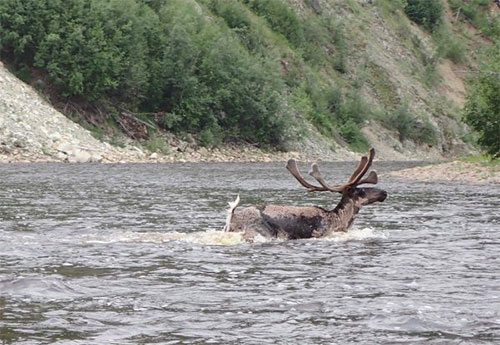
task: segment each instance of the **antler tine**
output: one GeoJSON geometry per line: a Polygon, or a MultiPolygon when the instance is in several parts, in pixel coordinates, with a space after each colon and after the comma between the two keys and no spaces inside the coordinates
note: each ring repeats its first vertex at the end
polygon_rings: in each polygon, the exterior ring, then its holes
{"type": "MultiPolygon", "coordinates": [[[[367,172],[371,165],[375,154],[375,152],[374,148],[371,148],[369,153],[369,157],[364,165],[360,163],[360,165],[356,170],[355,172],[359,170],[359,167],[363,167],[362,168],[358,173],[358,174],[353,177],[352,175],[351,178],[350,177],[348,184],[353,185],[357,185],[366,172],[367,172]]],[[[361,158],[365,158],[367,157],[363,157],[361,158]]]]}
{"type": "Polygon", "coordinates": [[[360,162],[358,166],[355,170],[351,175],[348,180],[346,184],[351,184],[362,170],[367,163],[368,162],[368,158],[366,156],[362,156],[360,162]]]}
{"type": "Polygon", "coordinates": [[[311,170],[309,173],[312,177],[316,179],[321,185],[323,187],[330,191],[335,192],[341,192],[345,189],[345,184],[343,185],[335,185],[329,186],[323,178],[320,172],[319,167],[315,162],[311,166],[311,170]]]}
{"type": "Polygon", "coordinates": [[[362,179],[371,166],[375,155],[375,151],[372,147],[369,153],[369,157],[363,156],[358,166],[345,184],[333,185],[328,185],[320,173],[319,167],[315,162],[311,166],[311,171],[308,173],[320,183],[321,187],[310,184],[303,178],[298,169],[296,161],[293,159],[288,160],[286,167],[289,171],[296,179],[300,184],[311,191],[320,191],[343,192],[347,187],[355,185],[368,183],[375,184],[378,182],[378,177],[375,171],[372,171],[366,178],[362,179]]]}
{"type": "Polygon", "coordinates": [[[327,188],[315,186],[307,182],[302,176],[299,171],[297,167],[296,161],[293,159],[289,159],[286,165],[286,169],[296,178],[298,182],[306,188],[312,191],[328,191],[328,189],[327,188]]]}

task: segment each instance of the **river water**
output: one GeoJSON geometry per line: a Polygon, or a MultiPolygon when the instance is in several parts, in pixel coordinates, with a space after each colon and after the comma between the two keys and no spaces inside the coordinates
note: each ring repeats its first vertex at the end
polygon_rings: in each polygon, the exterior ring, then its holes
{"type": "MultiPolygon", "coordinates": [[[[221,232],[227,205],[239,192],[243,205],[261,203],[334,206],[339,197],[329,193],[307,193],[285,170],[282,163],[215,164],[130,164],[116,165],[20,164],[0,165],[0,344],[500,344],[500,186],[410,182],[382,174],[405,167],[408,163],[374,162],[381,176],[379,186],[389,193],[387,200],[363,208],[350,231],[323,239],[245,243],[239,235],[221,232]]],[[[354,162],[322,163],[322,172],[335,183],[343,181],[354,166],[354,162]]]]}

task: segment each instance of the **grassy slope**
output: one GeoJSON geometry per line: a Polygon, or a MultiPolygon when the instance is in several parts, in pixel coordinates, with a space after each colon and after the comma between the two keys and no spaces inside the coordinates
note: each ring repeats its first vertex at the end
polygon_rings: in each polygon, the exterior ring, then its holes
{"type": "MultiPolygon", "coordinates": [[[[369,119],[370,125],[365,127],[364,132],[372,141],[395,146],[399,152],[414,148],[414,143],[403,139],[410,139],[421,143],[420,148],[431,146],[446,155],[448,151],[466,151],[467,147],[463,143],[468,131],[460,122],[460,108],[465,94],[464,77],[470,63],[474,64],[474,56],[470,53],[474,48],[475,37],[466,32],[458,25],[452,24],[450,16],[445,16],[446,40],[458,41],[466,50],[466,54],[458,64],[454,63],[440,51],[444,42],[426,32],[408,19],[404,13],[402,6],[395,1],[379,0],[371,4],[362,5],[357,1],[331,1],[322,1],[323,14],[340,17],[347,33],[348,51],[348,66],[346,75],[335,75],[331,78],[345,88],[352,88],[354,83],[362,84],[360,91],[363,97],[375,111],[369,119]],[[421,128],[428,126],[437,130],[435,141],[419,139],[419,133],[399,133],[405,129],[398,128],[398,122],[405,118],[397,117],[399,111],[423,124],[421,128]],[[404,147],[387,136],[403,140],[404,147]]],[[[289,0],[291,4],[307,18],[316,15],[303,4],[309,1],[289,0]]],[[[407,131],[420,131],[418,127],[407,131]]],[[[329,75],[330,71],[326,70],[324,74],[329,75]]]]}
{"type": "MultiPolygon", "coordinates": [[[[319,37],[315,43],[322,51],[307,52],[303,46],[298,46],[278,32],[263,15],[250,6],[245,6],[254,25],[260,27],[264,43],[280,60],[282,67],[281,74],[287,82],[289,93],[285,99],[295,117],[293,132],[299,136],[313,138],[313,142],[333,148],[338,144],[346,145],[355,150],[364,150],[368,144],[381,146],[387,157],[400,157],[418,152],[424,152],[432,157],[451,154],[462,154],[470,150],[468,131],[460,120],[460,108],[463,104],[465,92],[464,80],[470,65],[474,65],[475,57],[472,52],[479,47],[475,35],[463,29],[462,24],[456,23],[446,2],[446,15],[441,29],[433,35],[410,21],[404,13],[402,1],[377,0],[373,2],[333,0],[316,1],[304,0],[284,0],[293,8],[305,27],[319,37]],[[361,127],[364,138],[349,137],[350,133],[338,119],[338,113],[322,112],[323,103],[328,101],[316,94],[326,94],[332,90],[339,91],[344,97],[345,111],[348,117],[361,117],[354,125],[361,127]],[[339,37],[332,37],[331,25],[339,28],[339,37]],[[343,68],[338,68],[338,59],[343,59],[343,68]],[[316,54],[311,59],[307,55],[316,54]],[[322,35],[330,36],[323,40],[322,35]]],[[[208,2],[199,0],[202,5],[208,2]]]]}

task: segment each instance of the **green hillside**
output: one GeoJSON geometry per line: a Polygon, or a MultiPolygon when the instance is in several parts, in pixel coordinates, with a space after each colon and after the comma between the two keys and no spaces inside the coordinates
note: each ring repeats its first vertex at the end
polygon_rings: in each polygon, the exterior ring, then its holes
{"type": "Polygon", "coordinates": [[[462,122],[464,103],[470,105],[467,77],[474,79],[492,54],[483,52],[498,46],[500,9],[492,1],[384,0],[40,0],[3,0],[0,4],[0,57],[19,77],[37,87],[63,113],[90,128],[99,137],[110,138],[120,131],[150,146],[161,146],[161,133],[193,134],[200,146],[215,146],[227,143],[248,143],[261,147],[287,150],[315,143],[333,150],[340,145],[355,150],[364,150],[375,142],[400,152],[409,149],[434,150],[442,154],[466,152],[474,138],[462,122]]]}

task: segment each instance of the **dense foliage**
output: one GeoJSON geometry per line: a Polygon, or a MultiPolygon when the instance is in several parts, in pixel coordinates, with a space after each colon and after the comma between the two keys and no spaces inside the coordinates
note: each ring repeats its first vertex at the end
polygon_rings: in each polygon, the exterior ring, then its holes
{"type": "Polygon", "coordinates": [[[427,30],[432,31],[438,27],[441,23],[443,14],[443,6],[440,0],[407,0],[407,3],[405,7],[405,11],[409,18],[418,24],[426,28],[427,30]]]}
{"type": "MultiPolygon", "coordinates": [[[[305,119],[314,125],[324,136],[345,142],[353,149],[364,150],[369,146],[360,129],[377,114],[382,114],[384,126],[397,130],[402,138],[433,144],[436,136],[429,122],[419,120],[410,112],[393,112],[400,104],[399,97],[392,97],[389,76],[377,74],[378,80],[367,80],[378,96],[388,93],[380,107],[370,107],[364,99],[363,84],[373,72],[370,64],[356,66],[347,56],[361,52],[351,41],[341,16],[333,16],[327,11],[322,12],[318,2],[305,1],[311,12],[298,13],[286,0],[1,0],[0,5],[0,56],[26,81],[40,80],[44,90],[60,103],[96,105],[112,118],[118,120],[122,112],[132,113],[140,120],[171,131],[193,133],[201,144],[209,146],[225,141],[242,140],[262,146],[280,146],[290,133],[288,125],[293,119],[305,119]]],[[[407,14],[431,29],[442,11],[436,4],[440,1],[408,1],[407,14]]],[[[355,12],[359,4],[352,2],[338,2],[339,7],[349,7],[355,12]]],[[[303,120],[293,123],[295,134],[300,133],[303,120]]],[[[158,141],[160,137],[151,132],[150,137],[158,141]]],[[[393,2],[380,0],[392,8],[393,2]]]]}
{"type": "Polygon", "coordinates": [[[494,46],[489,49],[485,59],[487,62],[482,67],[477,76],[473,78],[472,82],[465,106],[465,121],[478,132],[479,136],[478,142],[482,146],[495,158],[500,158],[500,43],[497,42],[494,46]]]}
{"type": "Polygon", "coordinates": [[[159,124],[169,129],[203,133],[204,138],[241,139],[264,144],[278,145],[282,139],[283,125],[279,110],[279,96],[284,88],[278,77],[279,67],[276,62],[263,56],[251,55],[230,32],[204,17],[192,3],[179,0],[147,2],[149,6],[140,1],[132,0],[4,0],[0,5],[0,44],[2,56],[13,62],[16,68],[28,75],[36,68],[47,74],[56,92],[65,97],[82,99],[92,102],[104,100],[139,112],[160,114],[159,124]]]}
{"type": "Polygon", "coordinates": [[[464,109],[464,119],[478,134],[478,142],[493,158],[500,158],[500,15],[494,11],[490,11],[491,1],[487,0],[450,0],[450,8],[455,12],[457,17],[460,15],[471,23],[485,35],[494,42],[480,57],[481,65],[479,69],[470,79],[469,92],[466,98],[466,103],[464,109]]]}

